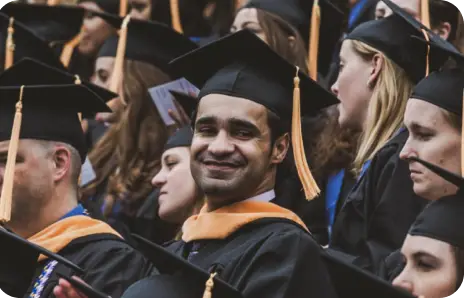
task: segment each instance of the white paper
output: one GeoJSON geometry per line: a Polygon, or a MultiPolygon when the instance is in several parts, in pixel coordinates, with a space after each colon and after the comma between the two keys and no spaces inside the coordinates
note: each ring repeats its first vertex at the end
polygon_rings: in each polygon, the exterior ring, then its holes
{"type": "Polygon", "coordinates": [[[177,80],[161,85],[151,88],[148,91],[158,110],[162,119],[167,127],[168,126],[175,124],[174,120],[169,116],[168,112],[170,109],[177,112],[173,100],[173,95],[168,91],[174,91],[197,95],[199,91],[196,87],[184,78],[182,78],[177,80]]]}
{"type": "Polygon", "coordinates": [[[87,185],[96,179],[96,175],[92,165],[88,157],[86,157],[86,159],[81,169],[80,184],[81,187],[87,185]]]}

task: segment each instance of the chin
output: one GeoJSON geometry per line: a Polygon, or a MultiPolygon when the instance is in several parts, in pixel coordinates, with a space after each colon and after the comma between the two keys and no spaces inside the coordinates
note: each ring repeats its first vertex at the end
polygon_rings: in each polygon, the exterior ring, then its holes
{"type": "Polygon", "coordinates": [[[427,200],[432,201],[437,199],[433,194],[433,193],[430,188],[426,187],[425,183],[416,183],[415,181],[413,188],[415,194],[420,197],[427,200]]]}

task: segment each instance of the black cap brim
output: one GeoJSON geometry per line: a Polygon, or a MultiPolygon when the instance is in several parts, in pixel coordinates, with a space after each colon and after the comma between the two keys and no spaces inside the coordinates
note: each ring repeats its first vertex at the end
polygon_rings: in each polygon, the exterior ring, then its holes
{"type": "Polygon", "coordinates": [[[339,298],[368,297],[385,298],[414,298],[414,296],[404,291],[394,287],[387,282],[361,269],[334,256],[327,252],[323,252],[322,256],[330,275],[335,288],[338,294],[339,298]]]}
{"type": "MultiPolygon", "coordinates": [[[[138,249],[153,263],[160,273],[170,275],[179,274],[188,279],[183,279],[193,284],[195,288],[191,288],[192,293],[199,292],[196,290],[204,290],[206,282],[210,277],[209,273],[184,259],[156,244],[136,234],[132,234],[138,245],[138,249]]],[[[238,298],[242,297],[241,293],[228,284],[217,277],[214,277],[214,287],[212,293],[212,297],[233,298],[233,297],[238,298]]]]}

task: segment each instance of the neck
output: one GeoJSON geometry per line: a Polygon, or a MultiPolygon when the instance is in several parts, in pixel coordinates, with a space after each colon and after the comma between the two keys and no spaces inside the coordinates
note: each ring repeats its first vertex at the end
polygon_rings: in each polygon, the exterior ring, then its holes
{"type": "Polygon", "coordinates": [[[206,196],[207,207],[207,211],[210,212],[226,206],[231,205],[234,203],[240,202],[250,198],[254,197],[271,190],[274,188],[272,184],[271,186],[257,188],[254,192],[244,196],[237,197],[231,197],[226,200],[225,201],[223,196],[219,197],[211,196],[206,196]]]}
{"type": "Polygon", "coordinates": [[[67,213],[77,206],[77,195],[75,194],[60,195],[56,194],[49,200],[39,208],[39,212],[32,214],[26,219],[16,221],[13,219],[5,225],[13,231],[13,232],[26,239],[36,234],[57,221],[67,213]]]}

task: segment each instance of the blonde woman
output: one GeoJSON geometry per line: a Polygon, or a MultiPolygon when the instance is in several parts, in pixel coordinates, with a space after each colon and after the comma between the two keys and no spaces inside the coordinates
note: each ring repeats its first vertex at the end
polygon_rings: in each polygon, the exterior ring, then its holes
{"type": "MultiPolygon", "coordinates": [[[[390,2],[386,1],[396,13],[387,18],[366,23],[360,26],[348,35],[342,46],[340,57],[341,61],[339,78],[332,88],[341,102],[339,122],[342,126],[363,129],[352,171],[356,175],[357,182],[343,202],[327,202],[329,220],[337,216],[333,223],[330,247],[352,256],[352,261],[365,269],[376,271],[380,260],[394,250],[400,248],[409,228],[427,202],[414,194],[407,164],[399,159],[399,153],[408,137],[408,133],[403,127],[403,117],[407,101],[414,85],[427,74],[427,46],[414,41],[410,35],[422,36],[421,24],[390,2]]],[[[430,70],[441,63],[431,56],[430,70]]],[[[429,33],[431,39],[435,40],[440,37],[429,33]]]]}

